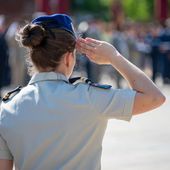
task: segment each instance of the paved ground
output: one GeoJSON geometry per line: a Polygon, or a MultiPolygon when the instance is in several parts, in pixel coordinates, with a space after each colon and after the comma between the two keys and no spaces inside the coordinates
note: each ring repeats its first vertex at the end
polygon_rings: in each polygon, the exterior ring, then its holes
{"type": "Polygon", "coordinates": [[[130,123],[122,121],[113,120],[109,121],[108,126],[105,137],[103,143],[102,169],[103,170],[170,170],[170,86],[164,86],[162,89],[167,98],[166,103],[158,109],[144,114],[133,117],[130,123]]]}

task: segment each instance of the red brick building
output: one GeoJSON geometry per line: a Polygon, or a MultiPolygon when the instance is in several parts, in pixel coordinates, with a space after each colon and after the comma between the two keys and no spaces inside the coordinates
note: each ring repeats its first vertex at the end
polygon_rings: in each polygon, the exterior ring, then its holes
{"type": "Polygon", "coordinates": [[[46,14],[59,13],[69,13],[70,9],[70,4],[71,0],[0,0],[0,14],[8,15],[12,15],[25,14],[31,14],[36,11],[43,12],[48,13],[46,14]]]}
{"type": "MultiPolygon", "coordinates": [[[[71,4],[72,0],[0,0],[0,14],[9,15],[12,17],[19,16],[26,14],[27,15],[31,14],[36,11],[43,12],[48,13],[46,14],[59,13],[65,13],[69,14],[70,12],[71,4]]],[[[166,18],[170,17],[170,0],[154,0],[155,4],[154,3],[155,9],[155,13],[154,11],[155,19],[161,22],[165,20],[166,18]]]]}
{"type": "Polygon", "coordinates": [[[161,22],[165,21],[169,16],[170,18],[170,0],[155,0],[155,5],[154,3],[155,7],[155,19],[161,22]]]}
{"type": "Polygon", "coordinates": [[[34,1],[36,0],[0,0],[0,14],[8,15],[15,16],[13,15],[26,14],[30,14],[34,12],[35,11],[34,4],[35,6],[35,2],[34,1]]]}
{"type": "Polygon", "coordinates": [[[57,13],[66,13],[68,14],[70,10],[70,0],[35,0],[36,4],[36,10],[42,12],[44,12],[48,14],[57,13]]]}

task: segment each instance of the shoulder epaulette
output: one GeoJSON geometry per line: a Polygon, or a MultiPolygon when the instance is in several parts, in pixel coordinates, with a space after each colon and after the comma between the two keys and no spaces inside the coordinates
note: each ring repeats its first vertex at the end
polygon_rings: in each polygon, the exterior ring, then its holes
{"type": "Polygon", "coordinates": [[[74,85],[78,83],[85,83],[90,85],[96,87],[104,89],[109,89],[113,86],[109,85],[103,85],[96,83],[93,82],[87,78],[83,77],[77,77],[69,79],[69,82],[74,85]]]}
{"type": "Polygon", "coordinates": [[[16,93],[20,92],[20,91],[22,88],[22,86],[18,86],[18,87],[11,91],[7,92],[3,98],[2,97],[2,101],[6,101],[9,100],[12,94],[16,94],[16,93]]]}

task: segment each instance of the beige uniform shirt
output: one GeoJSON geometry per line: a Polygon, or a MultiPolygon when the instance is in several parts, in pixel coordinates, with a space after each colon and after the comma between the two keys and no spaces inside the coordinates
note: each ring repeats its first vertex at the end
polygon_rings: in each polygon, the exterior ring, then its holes
{"type": "Polygon", "coordinates": [[[128,121],[131,119],[132,113],[131,115],[134,100],[135,92],[129,89],[124,90],[104,89],[83,83],[79,83],[75,85],[70,84],[65,76],[61,74],[52,72],[46,73],[39,73],[32,77],[28,85],[22,89],[19,93],[7,101],[1,103],[0,126],[0,159],[13,159],[16,165],[19,170],[99,170],[101,166],[101,162],[102,142],[108,119],[119,119],[128,121]]]}

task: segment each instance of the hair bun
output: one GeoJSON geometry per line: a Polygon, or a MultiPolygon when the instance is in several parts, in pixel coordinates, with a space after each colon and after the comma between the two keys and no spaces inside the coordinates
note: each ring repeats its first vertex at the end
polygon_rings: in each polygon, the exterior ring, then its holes
{"type": "Polygon", "coordinates": [[[40,45],[41,45],[41,44],[45,37],[45,30],[42,26],[30,24],[27,25],[22,29],[21,30],[19,33],[20,39],[21,44],[26,47],[36,47],[40,45]]]}

